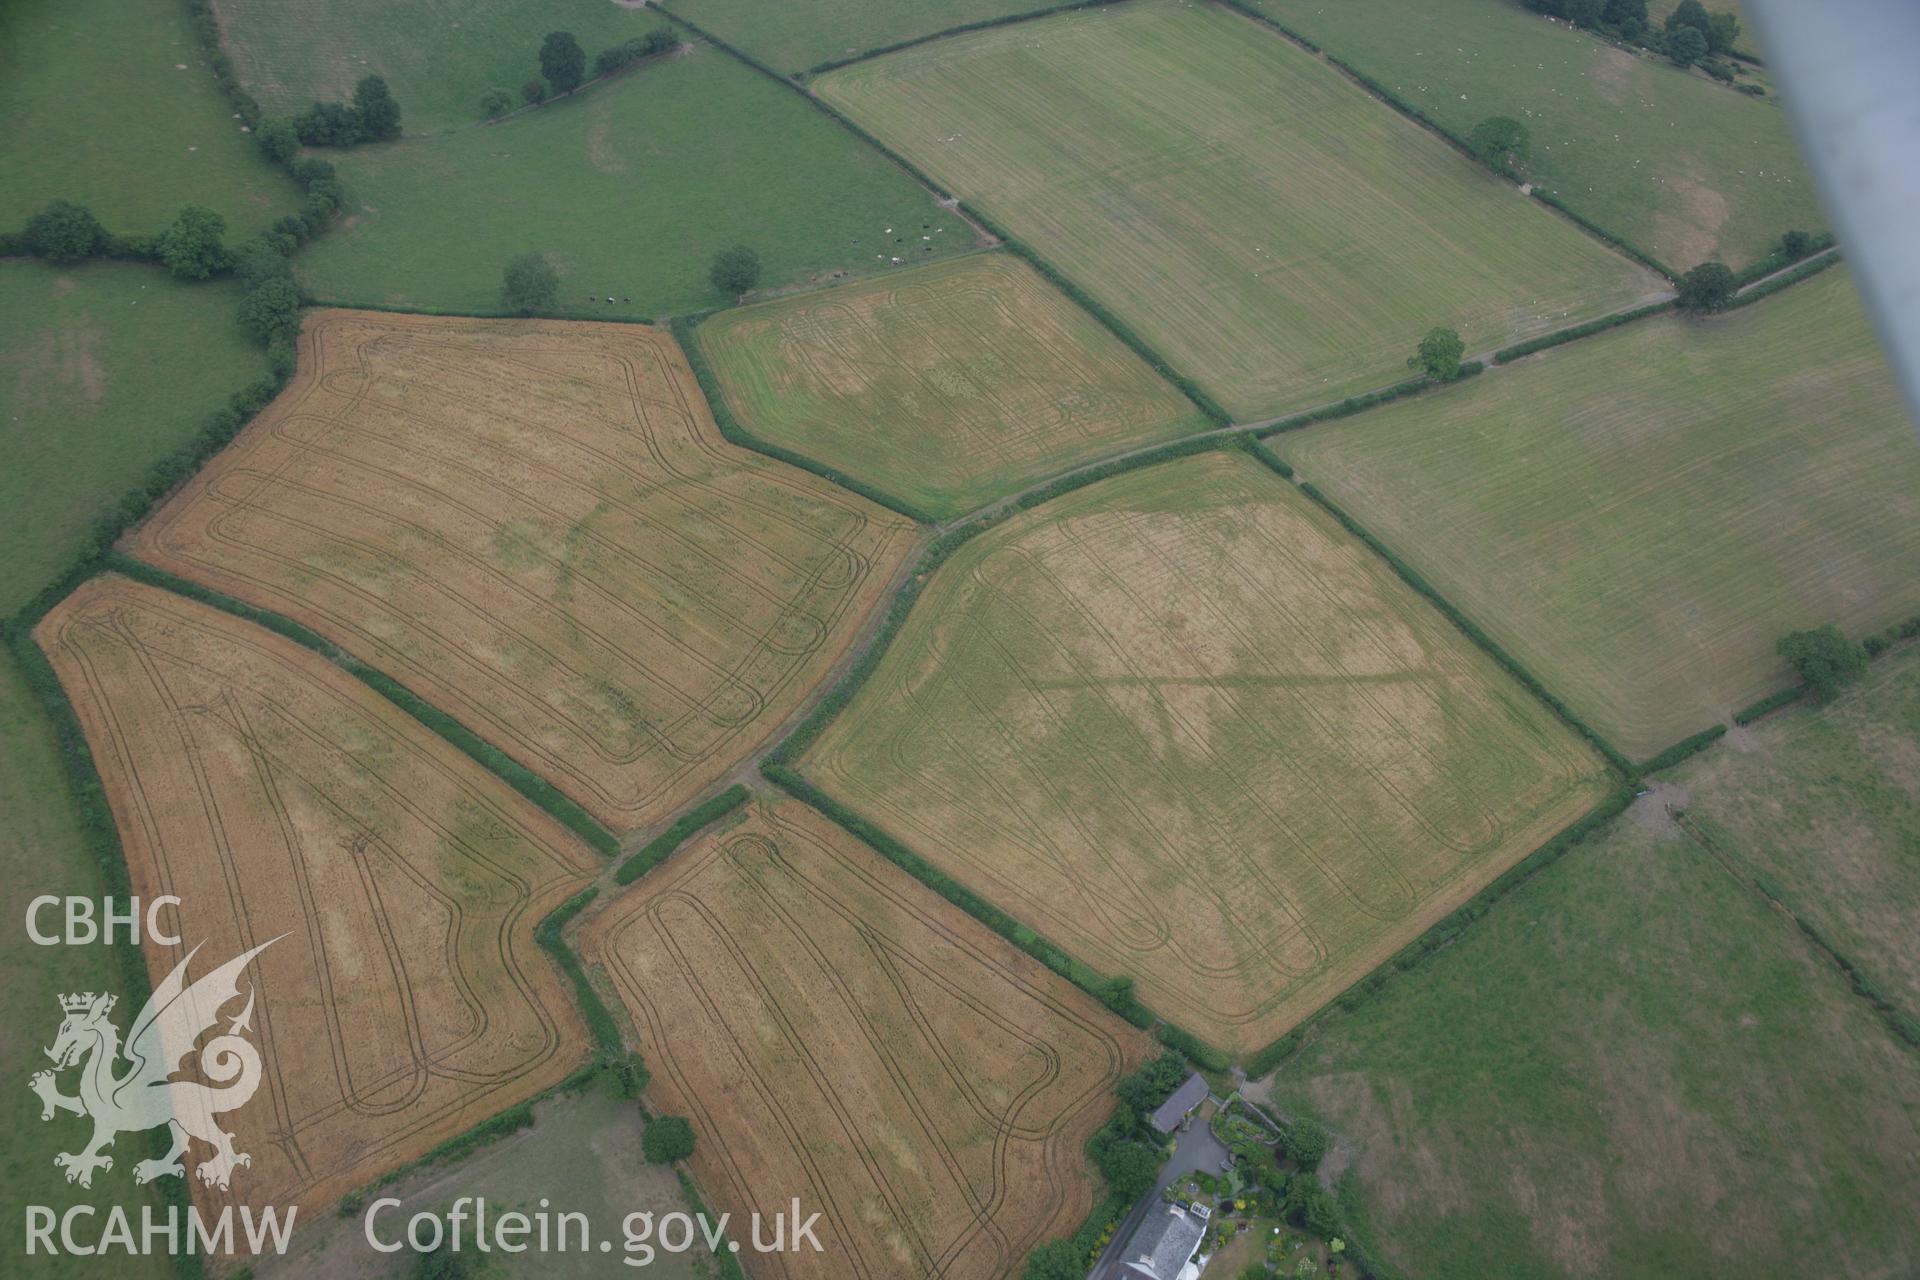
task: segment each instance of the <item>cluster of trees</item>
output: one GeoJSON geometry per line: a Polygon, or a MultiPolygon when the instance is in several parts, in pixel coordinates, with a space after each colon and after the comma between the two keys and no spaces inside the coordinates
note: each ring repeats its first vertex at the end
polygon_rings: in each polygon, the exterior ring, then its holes
{"type": "MultiPolygon", "coordinates": [[[[586,53],[572,32],[554,31],[546,34],[538,53],[541,74],[524,82],[519,95],[527,105],[542,105],[551,94],[568,95],[586,80],[587,64],[586,53]]],[[[595,57],[593,65],[596,76],[608,75],[642,59],[670,51],[679,44],[671,28],[662,26],[640,37],[633,38],[604,50],[595,57]]],[[[496,119],[511,110],[515,100],[506,90],[494,87],[481,96],[480,109],[486,119],[496,119]]]]}
{"type": "Polygon", "coordinates": [[[202,280],[230,269],[234,258],[224,245],[225,220],[218,212],[196,205],[186,206],[160,234],[150,237],[116,237],[106,230],[87,205],[57,199],[29,219],[23,232],[16,238],[18,249],[63,265],[94,257],[118,257],[164,264],[177,279],[202,280]]]}
{"type": "MultiPolygon", "coordinates": [[[[550,314],[557,308],[559,280],[556,269],[539,252],[527,252],[509,261],[503,276],[502,305],[508,312],[524,316],[550,314]]],[[[736,246],[717,253],[711,261],[708,276],[715,288],[735,299],[752,289],[760,279],[761,267],[757,253],[747,246],[736,246]]],[[[1119,1011],[1131,1007],[1132,997],[1131,979],[1116,979],[1125,989],[1108,1002],[1119,1011]]]]}
{"type": "Polygon", "coordinates": [[[1698,64],[1721,79],[1732,79],[1732,70],[1709,60],[1714,55],[1732,54],[1740,29],[1737,16],[1731,12],[1708,12],[1699,0],[1682,0],[1658,29],[1650,21],[1646,0],[1520,0],[1526,8],[1662,52],[1682,67],[1698,64]]]}
{"type": "Polygon", "coordinates": [[[346,147],[369,141],[390,141],[401,134],[401,112],[384,79],[377,75],[368,75],[356,85],[351,103],[315,102],[310,109],[289,121],[267,121],[262,124],[263,135],[271,129],[276,135],[274,149],[286,148],[289,133],[294,142],[310,146],[346,147]]]}

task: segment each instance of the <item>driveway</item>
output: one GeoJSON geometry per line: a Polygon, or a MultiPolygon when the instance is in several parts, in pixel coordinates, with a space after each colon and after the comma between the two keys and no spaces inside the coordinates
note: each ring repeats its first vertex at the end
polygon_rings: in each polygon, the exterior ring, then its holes
{"type": "Polygon", "coordinates": [[[1195,1170],[1218,1174],[1222,1163],[1230,1154],[1196,1114],[1190,1128],[1178,1134],[1176,1152],[1164,1167],[1154,1188],[1135,1204],[1118,1227],[1113,1238],[1090,1272],[1090,1280],[1122,1280],[1121,1264],[1124,1248],[1148,1212],[1161,1204],[1161,1192],[1176,1180],[1195,1170]]]}

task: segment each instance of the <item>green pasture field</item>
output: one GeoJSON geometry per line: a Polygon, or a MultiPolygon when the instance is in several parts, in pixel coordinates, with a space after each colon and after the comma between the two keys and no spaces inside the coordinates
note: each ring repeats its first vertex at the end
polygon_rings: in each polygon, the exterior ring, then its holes
{"type": "Polygon", "coordinates": [[[1406,377],[1405,361],[1429,327],[1454,326],[1475,352],[1625,307],[1661,289],[1663,282],[1523,196],[1271,30],[1225,8],[1146,0],[948,38],[832,72],[816,81],[817,90],[1033,248],[1109,308],[1241,420],[1329,401],[1406,377]]]}
{"type": "Polygon", "coordinates": [[[943,0],[937,5],[911,0],[817,0],[809,4],[769,5],[759,0],[671,0],[665,7],[785,73],[803,72],[816,65],[967,24],[1049,8],[1061,0],[943,0]]]}
{"type": "MultiPolygon", "coordinates": [[[[1207,427],[1207,419],[1115,336],[1016,257],[991,253],[966,256],[911,271],[721,313],[703,323],[698,335],[740,424],[770,442],[818,458],[944,519],[1079,463],[1207,427]]],[[[926,235],[914,224],[906,237],[917,246],[926,235]]]]}
{"type": "Polygon", "coordinates": [[[1531,136],[1531,157],[1523,175],[1578,213],[1680,272],[1715,257],[1737,268],[1772,253],[1786,230],[1820,231],[1826,224],[1811,177],[1801,165],[1787,118],[1776,100],[1752,98],[1648,52],[1633,53],[1525,10],[1514,0],[1246,0],[1252,5],[1350,64],[1459,135],[1466,135],[1484,118],[1504,115],[1523,122],[1531,136]]]}
{"type": "MultiPolygon", "coordinates": [[[[1915,1056],[1787,919],[1664,820],[1654,796],[1513,890],[1459,939],[1352,1010],[1327,1018],[1272,1079],[1273,1102],[1282,1114],[1315,1113],[1335,1135],[1323,1174],[1342,1188],[1357,1235],[1399,1275],[1427,1280],[1663,1280],[1668,1277],[1900,1276],[1920,1265],[1920,1076],[1915,1056]]],[[[1751,759],[1714,748],[1733,770],[1751,759]]],[[[1816,788],[1827,780],[1800,775],[1795,785],[1816,788]]]]}
{"type": "Polygon", "coordinates": [[[871,677],[798,763],[806,775],[945,873],[1103,975],[1130,975],[1149,1008],[1224,1050],[1242,1055],[1272,1041],[1589,809],[1609,785],[1597,756],[1321,509],[1243,452],[1217,451],[1120,474],[1017,515],[964,545],[939,569],[871,677]]]}
{"type": "Polygon", "coordinates": [[[0,228],[13,230],[57,197],[87,204],[110,232],[150,235],[163,229],[185,204],[203,204],[226,217],[231,242],[298,208],[300,193],[292,181],[263,158],[216,84],[178,0],[12,0],[0,8],[0,128],[8,142],[0,151],[0,228]]]}
{"type": "Polygon", "coordinates": [[[267,372],[264,354],[244,337],[235,322],[239,288],[221,282],[184,284],[149,266],[97,263],[61,268],[30,260],[0,262],[0,457],[0,506],[8,515],[7,553],[0,557],[0,616],[15,611],[70,564],[95,518],[143,479],[153,463],[197,433],[208,413],[225,405],[230,395],[267,372]]]}
{"type": "Polygon", "coordinates": [[[473,312],[497,310],[507,261],[529,250],[544,252],[559,271],[561,312],[597,318],[649,318],[710,308],[730,302],[706,278],[712,255],[739,243],[755,249],[763,263],[762,287],[769,290],[888,270],[900,250],[886,229],[930,224],[942,232],[910,257],[923,262],[973,247],[970,230],[907,174],[825,115],[717,49],[702,47],[501,124],[341,153],[336,161],[348,191],[347,216],[300,255],[296,268],[314,293],[332,303],[473,312]]]}
{"type": "Polygon", "coordinates": [[[1271,441],[1284,457],[1418,569],[1616,746],[1642,759],[1793,680],[1773,646],[1784,632],[1831,622],[1859,635],[1920,612],[1920,444],[1849,279],[1836,270],[1719,319],[1659,316],[1529,357],[1458,386],[1271,441]]]}
{"type": "Polygon", "coordinates": [[[1920,647],[1909,643],[1872,665],[1867,678],[1828,707],[1800,706],[1760,721],[1731,739],[1732,749],[1704,753],[1670,774],[1692,822],[1706,840],[1763,884],[1869,978],[1892,1003],[1920,1023],[1920,784],[1920,647]]]}
{"type": "Polygon", "coordinates": [[[270,115],[293,115],[317,100],[347,100],[361,77],[383,75],[401,106],[404,130],[423,133],[480,121],[479,98],[490,88],[502,88],[519,101],[520,86],[540,74],[538,50],[548,31],[572,31],[591,61],[600,51],[666,23],[657,13],[598,0],[435,0],[398,5],[385,0],[329,0],[323,4],[290,4],[277,0],[214,0],[224,47],[243,83],[270,115]]]}
{"type": "MultiPolygon", "coordinates": [[[[48,1063],[41,1050],[53,1044],[63,1015],[58,997],[72,992],[126,989],[116,951],[102,945],[42,947],[28,939],[23,918],[26,902],[42,894],[98,899],[106,890],[71,801],[66,774],[49,723],[11,653],[0,650],[0,814],[0,867],[15,907],[0,934],[0,963],[9,977],[0,987],[0,1054],[16,1069],[16,1087],[0,1091],[0,1122],[9,1138],[0,1151],[0,1198],[11,1208],[1,1246],[11,1260],[8,1273],[41,1277],[96,1277],[100,1266],[98,1258],[68,1255],[27,1259],[23,1205],[46,1205],[59,1215],[72,1205],[101,1203],[105,1195],[124,1206],[137,1224],[143,1203],[164,1214],[156,1187],[135,1187],[129,1170],[136,1157],[147,1154],[144,1135],[125,1135],[116,1149],[116,1167],[90,1191],[70,1184],[53,1161],[57,1153],[78,1151],[88,1137],[85,1122],[67,1114],[42,1123],[40,1099],[27,1088],[27,1076],[48,1063]]],[[[170,1258],[117,1256],[115,1270],[129,1280],[158,1280],[175,1275],[170,1258]]],[[[16,525],[32,520],[35,508],[7,499],[6,511],[16,525]]],[[[42,917],[42,929],[57,929],[59,913],[55,908],[42,917]]]]}

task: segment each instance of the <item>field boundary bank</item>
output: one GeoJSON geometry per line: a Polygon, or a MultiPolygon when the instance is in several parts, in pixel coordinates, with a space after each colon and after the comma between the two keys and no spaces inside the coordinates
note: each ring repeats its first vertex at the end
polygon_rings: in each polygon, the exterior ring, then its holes
{"type": "Polygon", "coordinates": [[[1821,955],[1846,980],[1853,993],[1873,1010],[1896,1041],[1913,1050],[1920,1050],[1920,1021],[1881,992],[1871,979],[1814,924],[1797,912],[1778,888],[1765,877],[1746,868],[1737,855],[1725,851],[1691,814],[1668,806],[1665,811],[1687,838],[1716,862],[1734,881],[1752,892],[1798,929],[1812,950],[1821,955]]]}
{"type": "MultiPolygon", "coordinates": [[[[1377,80],[1309,38],[1268,15],[1247,6],[1242,0],[1211,0],[1275,32],[1335,68],[1363,90],[1407,118],[1420,125],[1466,156],[1476,167],[1507,183],[1513,179],[1488,167],[1466,139],[1435,120],[1377,80]]],[[[1525,195],[1557,213],[1610,248],[1652,270],[1672,282],[1678,282],[1679,273],[1645,250],[1571,209],[1554,194],[1538,186],[1528,185],[1525,195]]]]}
{"type": "MultiPolygon", "coordinates": [[[[1103,7],[1124,2],[1126,0],[1069,0],[1043,8],[978,20],[884,45],[876,46],[840,58],[823,61],[802,71],[789,74],[798,82],[801,77],[811,78],[851,65],[961,34],[1004,26],[1013,25],[1077,10],[1103,7]]],[[[663,12],[670,12],[661,6],[663,12]]]]}
{"type": "MultiPolygon", "coordinates": [[[[914,178],[943,205],[947,205],[1000,242],[1009,251],[1021,257],[1132,350],[1155,371],[1194,403],[1217,427],[1231,426],[1234,420],[1194,380],[1183,373],[1116,316],[1025,243],[1006,233],[1004,228],[943,186],[925,171],[805,86],[673,11],[661,7],[660,13],[796,94],[914,178]]],[[[1119,0],[1101,0],[1101,4],[1123,2],[1119,0]]]]}
{"type": "Polygon", "coordinates": [[[307,627],[276,612],[263,609],[115,550],[104,557],[102,568],[201,603],[264,628],[307,649],[369,687],[561,824],[605,860],[619,854],[618,838],[550,782],[530,770],[447,713],[379,669],[355,657],[307,627]]]}
{"type": "Polygon", "coordinates": [[[716,313],[711,311],[673,318],[668,326],[708,404],[709,412],[723,438],[730,444],[815,475],[926,527],[937,525],[935,517],[915,505],[810,456],[763,439],[746,429],[734,414],[701,345],[697,332],[700,322],[716,313]]]}

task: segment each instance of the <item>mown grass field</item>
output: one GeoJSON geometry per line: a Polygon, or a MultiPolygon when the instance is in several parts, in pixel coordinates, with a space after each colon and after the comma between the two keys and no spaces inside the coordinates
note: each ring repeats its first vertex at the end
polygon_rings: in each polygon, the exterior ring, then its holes
{"type": "MultiPolygon", "coordinates": [[[[1517,888],[1451,946],[1392,982],[1356,1010],[1328,1019],[1272,1079],[1277,1109],[1315,1113],[1336,1135],[1323,1172],[1345,1186],[1359,1235],[1401,1275],[1437,1280],[1659,1280],[1674,1276],[1899,1276],[1920,1268],[1920,1076],[1914,1056],[1788,921],[1660,818],[1637,808],[1517,888]]],[[[1825,781],[1796,776],[1796,788],[1825,781]]]]}
{"type": "MultiPolygon", "coordinates": [[[[149,974],[156,984],[198,944],[209,966],[277,938],[251,965],[256,1041],[264,1067],[259,1104],[219,1116],[251,1163],[228,1191],[187,1172],[197,1205],[298,1205],[306,1217],[484,1119],[556,1083],[581,1062],[587,1038],[558,974],[532,940],[535,923],[590,880],[595,856],[545,814],[413,718],[326,660],[250,622],[111,574],[85,582],[34,630],[87,735],[126,855],[131,890],[145,902],[161,892],[178,895],[178,946],[145,945],[149,974]]],[[[55,1116],[76,1151],[86,1134],[83,1121],[55,1116]]],[[[209,1159],[212,1149],[196,1144],[189,1165],[209,1159]]]]}
{"type": "Polygon", "coordinates": [[[1681,272],[1714,257],[1737,267],[1766,256],[1788,229],[1819,231],[1826,224],[1811,177],[1802,167],[1786,115],[1776,101],[1754,99],[1651,54],[1634,55],[1525,10],[1514,0],[1247,0],[1254,6],[1352,65],[1462,136],[1488,116],[1506,115],[1527,125],[1533,146],[1525,175],[1585,217],[1681,272]]]}
{"type": "Polygon", "coordinates": [[[529,250],[545,252],[560,274],[560,307],[570,315],[648,318],[706,309],[731,303],[706,278],[713,253],[740,243],[755,249],[763,263],[762,289],[772,289],[888,270],[901,252],[885,229],[931,223],[945,230],[920,261],[971,248],[969,229],[899,168],[795,95],[713,48],[704,46],[503,123],[343,153],[335,158],[349,194],[347,217],[302,253],[297,269],[316,294],[328,301],[470,311],[498,310],[502,273],[509,259],[529,250]]]}
{"type": "Polygon", "coordinates": [[[208,413],[225,405],[230,395],[267,372],[264,354],[245,340],[234,319],[240,291],[225,283],[181,284],[153,267],[97,263],[61,268],[29,260],[0,262],[0,470],[0,508],[8,513],[7,553],[0,557],[0,617],[15,611],[72,562],[93,521],[142,479],[153,463],[197,433],[208,413]]]}
{"type": "Polygon", "coordinates": [[[1849,279],[1835,271],[1716,320],[1657,317],[1536,355],[1459,387],[1272,440],[1278,451],[1422,572],[1571,706],[1630,756],[1643,758],[1791,681],[1773,646],[1786,631],[1832,622],[1857,635],[1920,611],[1920,445],[1849,279]]]}
{"type": "Polygon", "coordinates": [[[1019,515],[962,547],[937,573],[874,674],[799,763],[805,773],[950,875],[1103,974],[1131,976],[1153,1010],[1231,1052],[1246,1053],[1277,1037],[1585,811],[1607,786],[1598,758],[1332,519],[1249,456],[1218,452],[1122,474],[1019,515]]]}
{"type": "MultiPolygon", "coordinates": [[[[43,1063],[42,1051],[53,1045],[64,1014],[58,999],[69,992],[127,989],[115,950],[100,946],[42,947],[30,941],[21,918],[26,901],[42,894],[98,899],[107,891],[71,800],[66,772],[48,721],[10,653],[0,652],[0,814],[0,873],[12,887],[19,913],[0,934],[0,962],[8,976],[0,988],[0,1052],[10,1064],[43,1063]],[[57,949],[59,964],[48,962],[57,949]]],[[[13,1206],[0,1245],[15,1260],[26,1256],[25,1216],[17,1206],[44,1204],[60,1215],[73,1205],[98,1203],[98,1192],[69,1184],[53,1162],[55,1154],[72,1151],[84,1136],[68,1125],[41,1121],[41,1100],[25,1086],[24,1075],[16,1088],[0,1091],[0,1122],[9,1138],[0,1151],[0,1199],[13,1206]]],[[[100,1262],[95,1256],[34,1257],[32,1275],[55,1280],[98,1277],[100,1262]]],[[[116,1258],[115,1271],[127,1280],[167,1280],[176,1274],[171,1259],[158,1255],[116,1258]]],[[[136,1221],[143,1203],[164,1215],[158,1185],[138,1189],[129,1182],[115,1187],[115,1198],[136,1221]]],[[[32,506],[8,500],[7,511],[16,518],[31,517],[32,506]]],[[[47,928],[56,923],[57,909],[42,921],[47,928]]]]}
{"type": "Polygon", "coordinates": [[[1264,417],[1400,379],[1417,339],[1435,324],[1458,328],[1474,351],[1626,306],[1663,283],[1525,198],[1276,33],[1226,9],[1146,0],[946,39],[826,74],[815,89],[1030,245],[1134,328],[1239,419],[1264,417]]]}
{"type": "MultiPolygon", "coordinates": [[[[698,336],[740,424],[767,440],[826,462],[944,519],[1078,463],[1208,426],[1205,416],[1111,333],[1017,258],[997,253],[973,255],[897,275],[721,313],[703,324],[698,336]]],[[[904,231],[914,245],[932,234],[911,225],[904,231]]]]}
{"type": "Polygon", "coordinates": [[[816,65],[965,24],[1052,7],[1059,0],[945,0],[937,5],[903,3],[899,0],[822,0],[804,5],[768,5],[751,0],[672,0],[664,6],[785,73],[803,72],[816,65]]]}
{"type": "Polygon", "coordinates": [[[86,203],[110,231],[125,234],[157,233],[187,204],[205,205],[226,217],[232,239],[263,228],[299,205],[299,191],[290,179],[263,159],[217,86],[187,23],[184,6],[171,0],[12,0],[0,9],[0,124],[8,143],[0,152],[0,226],[12,231],[55,197],[86,203]]]}
{"type": "Polygon", "coordinates": [[[1113,1085],[1146,1056],[1149,1041],[1076,989],[797,801],[754,805],[738,820],[692,842],[614,901],[583,930],[584,954],[607,971],[654,1073],[647,1101],[691,1120],[699,1140],[689,1164],[707,1195],[738,1223],[799,1201],[818,1213],[821,1249],[750,1261],[791,1280],[914,1275],[989,1280],[1018,1272],[1030,1248],[1075,1230],[1093,1206],[1094,1186],[1082,1147],[1113,1111],[1113,1085]]]}
{"type": "Polygon", "coordinates": [[[774,731],[837,659],[917,536],[911,522],[810,474],[722,442],[681,352],[666,331],[641,325],[482,320],[328,311],[308,313],[295,382],[236,441],[127,540],[141,558],[308,625],[500,747],[618,832],[666,818],[774,731]]]}
{"type": "Polygon", "coordinates": [[[1801,706],[1765,719],[1730,739],[1730,749],[1703,754],[1669,775],[1696,831],[1818,929],[1832,947],[1861,969],[1892,1003],[1920,1022],[1920,800],[1920,646],[1909,644],[1873,665],[1867,678],[1829,707],[1801,706]]]}
{"type": "Polygon", "coordinates": [[[421,133],[480,121],[479,99],[489,88],[502,88],[519,101],[520,86],[540,73],[538,51],[547,31],[564,30],[574,33],[591,63],[597,52],[665,24],[657,13],[598,0],[434,0],[402,7],[376,0],[331,0],[323,5],[291,5],[269,0],[214,0],[222,31],[222,43],[243,83],[270,115],[293,115],[317,100],[347,100],[361,77],[381,74],[401,105],[405,130],[421,133]]]}

